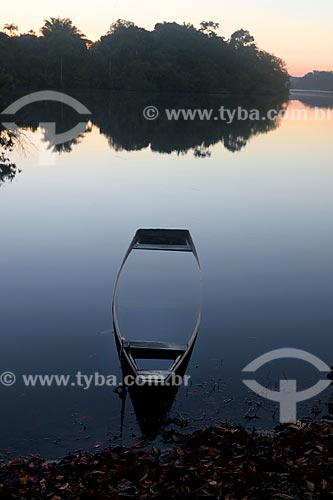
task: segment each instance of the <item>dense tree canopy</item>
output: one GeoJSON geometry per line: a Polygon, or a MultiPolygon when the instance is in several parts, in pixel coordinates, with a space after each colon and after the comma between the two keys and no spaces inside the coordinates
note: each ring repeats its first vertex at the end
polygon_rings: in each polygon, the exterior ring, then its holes
{"type": "Polygon", "coordinates": [[[69,19],[53,18],[45,21],[39,35],[32,32],[19,34],[17,26],[8,22],[0,33],[0,86],[32,87],[39,88],[95,88],[117,90],[139,90],[195,92],[266,92],[275,93],[285,91],[288,86],[289,80],[284,61],[258,48],[252,35],[247,30],[238,30],[227,40],[223,37],[217,35],[218,24],[212,21],[203,21],[198,29],[191,24],[158,23],[153,31],[148,31],[128,21],[119,20],[111,25],[109,31],[95,43],[90,42],[69,19]]]}

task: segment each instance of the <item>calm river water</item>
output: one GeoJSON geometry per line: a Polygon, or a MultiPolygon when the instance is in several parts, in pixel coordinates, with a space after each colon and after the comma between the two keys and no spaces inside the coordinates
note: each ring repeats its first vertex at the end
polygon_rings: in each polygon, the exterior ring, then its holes
{"type": "MultiPolygon", "coordinates": [[[[21,126],[9,159],[18,166],[12,181],[0,174],[0,263],[0,372],[13,372],[18,380],[12,386],[1,385],[0,452],[4,458],[35,452],[55,459],[68,451],[93,449],[111,442],[129,444],[139,441],[142,433],[129,398],[124,403],[112,387],[28,387],[23,384],[22,374],[113,374],[121,379],[119,361],[112,332],[111,302],[116,273],[137,228],[189,228],[201,261],[203,299],[201,328],[187,372],[191,377],[190,387],[181,388],[161,430],[187,431],[227,421],[261,429],[273,429],[279,418],[279,405],[255,395],[244,385],[242,369],[259,355],[278,348],[291,347],[304,350],[333,365],[333,162],[333,94],[293,93],[287,103],[270,99],[230,100],[220,97],[108,95],[75,95],[93,113],[80,119],[64,105],[45,103],[26,106],[14,120],[21,126]],[[237,120],[230,125],[219,120],[169,121],[164,117],[164,108],[218,108],[222,105],[233,108],[286,109],[284,117],[273,120],[237,120]],[[55,121],[59,131],[66,131],[82,120],[86,131],[65,146],[52,146],[45,123],[55,121]],[[151,104],[158,108],[161,116],[155,121],[144,120],[142,110],[151,104]]],[[[253,377],[268,387],[278,389],[280,379],[296,379],[302,389],[327,376],[302,361],[280,360],[262,367],[253,377]]],[[[298,407],[298,417],[331,416],[333,390],[329,389],[298,407]]],[[[183,289],[174,288],[175,299],[182,305],[183,289]]],[[[140,270],[149,272],[149,259],[144,259],[140,270]]],[[[3,108],[18,97],[5,96],[3,108]]]]}

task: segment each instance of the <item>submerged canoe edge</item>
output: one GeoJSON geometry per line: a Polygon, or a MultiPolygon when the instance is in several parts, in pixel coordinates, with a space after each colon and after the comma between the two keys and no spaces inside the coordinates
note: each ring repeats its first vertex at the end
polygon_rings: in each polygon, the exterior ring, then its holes
{"type": "Polygon", "coordinates": [[[160,387],[168,387],[175,374],[183,378],[193,350],[201,322],[201,303],[195,326],[191,335],[186,344],[177,344],[166,342],[152,342],[144,340],[134,341],[125,338],[120,329],[117,313],[116,299],[118,282],[122,271],[130,254],[134,251],[161,251],[184,252],[192,253],[200,271],[200,263],[196,248],[189,230],[177,229],[138,229],[129,246],[116,277],[112,305],[112,312],[115,341],[124,377],[130,375],[136,379],[140,379],[143,386],[156,386],[157,379],[160,387]],[[170,368],[166,370],[140,370],[135,359],[168,359],[172,361],[170,368]],[[156,380],[153,385],[152,380],[156,380]]]}

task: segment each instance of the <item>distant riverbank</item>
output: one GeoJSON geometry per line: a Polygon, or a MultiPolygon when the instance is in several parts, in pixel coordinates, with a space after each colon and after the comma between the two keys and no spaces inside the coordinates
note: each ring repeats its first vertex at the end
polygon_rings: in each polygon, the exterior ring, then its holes
{"type": "Polygon", "coordinates": [[[312,89],[314,90],[300,89],[290,89],[290,95],[322,95],[326,96],[326,95],[330,96],[332,95],[333,97],[333,91],[321,90],[312,89]]]}
{"type": "Polygon", "coordinates": [[[308,90],[312,91],[314,89],[321,91],[329,91],[333,92],[333,71],[313,71],[302,77],[290,77],[290,85],[292,89],[308,90]]]}

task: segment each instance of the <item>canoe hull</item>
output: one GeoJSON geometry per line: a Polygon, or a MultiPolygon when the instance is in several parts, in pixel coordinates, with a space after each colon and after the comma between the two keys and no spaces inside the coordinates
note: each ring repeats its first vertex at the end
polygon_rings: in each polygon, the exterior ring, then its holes
{"type": "Polygon", "coordinates": [[[133,341],[125,339],[120,329],[117,312],[117,287],[121,273],[130,254],[134,251],[160,251],[185,252],[192,253],[200,269],[200,265],[198,255],[189,230],[169,229],[138,229],[126,253],[117,275],[112,304],[113,324],[116,344],[124,377],[127,381],[129,376],[139,381],[140,390],[144,387],[155,388],[168,387],[176,377],[184,377],[195,343],[199,330],[201,315],[200,311],[193,331],[187,343],[182,345],[178,345],[165,342],[133,341]],[[137,363],[137,359],[169,359],[171,363],[169,370],[141,370],[137,363]]]}

